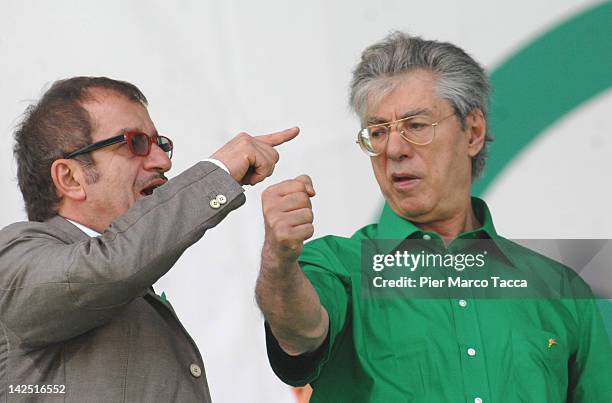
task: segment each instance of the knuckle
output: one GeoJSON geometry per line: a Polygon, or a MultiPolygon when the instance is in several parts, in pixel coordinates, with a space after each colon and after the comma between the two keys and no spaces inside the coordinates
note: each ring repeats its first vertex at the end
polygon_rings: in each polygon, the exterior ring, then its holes
{"type": "Polygon", "coordinates": [[[298,193],[293,193],[290,195],[291,199],[291,201],[299,206],[301,206],[305,205],[305,197],[304,193],[300,193],[302,192],[298,193]]]}
{"type": "Polygon", "coordinates": [[[251,136],[244,132],[240,132],[236,137],[237,140],[239,144],[240,145],[244,146],[250,144],[251,142],[251,136]]]}
{"type": "Polygon", "coordinates": [[[280,228],[276,233],[277,240],[281,243],[287,245],[293,243],[294,239],[289,228],[285,227],[280,228]]]}
{"type": "Polygon", "coordinates": [[[278,233],[279,223],[278,217],[273,214],[271,214],[267,217],[267,221],[269,226],[273,231],[274,233],[278,233]]]}
{"type": "Polygon", "coordinates": [[[286,185],[284,181],[282,182],[276,183],[267,187],[263,192],[262,195],[265,194],[267,198],[268,197],[274,197],[281,193],[286,185]]]}
{"type": "Polygon", "coordinates": [[[267,204],[265,201],[262,210],[263,214],[267,221],[269,225],[271,221],[273,216],[274,210],[273,206],[267,204]]]}
{"type": "Polygon", "coordinates": [[[295,181],[297,182],[297,188],[299,192],[306,192],[306,186],[303,182],[299,181],[295,181]]]}
{"type": "Polygon", "coordinates": [[[289,231],[289,226],[283,218],[278,215],[273,215],[269,220],[269,224],[272,231],[277,239],[285,239],[289,231]]]}
{"type": "Polygon", "coordinates": [[[262,164],[258,167],[264,172],[261,172],[267,175],[273,170],[274,166],[274,165],[269,162],[271,161],[265,160],[264,160],[260,163],[262,164]]]}
{"type": "Polygon", "coordinates": [[[262,201],[265,200],[267,200],[272,194],[273,193],[272,186],[268,186],[267,188],[262,191],[261,196],[262,201]]]}
{"type": "Polygon", "coordinates": [[[312,223],[314,220],[314,214],[312,210],[311,209],[307,209],[306,214],[306,218],[308,222],[308,223],[312,223]]]}
{"type": "Polygon", "coordinates": [[[300,206],[307,207],[309,202],[309,197],[304,193],[299,193],[298,196],[298,201],[300,205],[300,206]]]}

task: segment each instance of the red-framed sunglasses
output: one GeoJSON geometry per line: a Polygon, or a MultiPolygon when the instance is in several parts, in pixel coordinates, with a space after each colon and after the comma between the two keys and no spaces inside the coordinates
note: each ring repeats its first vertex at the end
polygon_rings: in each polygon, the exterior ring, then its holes
{"type": "Polygon", "coordinates": [[[147,156],[150,152],[152,144],[156,144],[167,154],[169,158],[172,158],[173,147],[173,143],[168,137],[159,135],[150,136],[145,133],[139,132],[126,132],[120,135],[96,142],[83,147],[65,155],[64,158],[69,159],[85,153],[89,153],[98,149],[122,142],[126,142],[131,153],[137,156],[147,156]]]}

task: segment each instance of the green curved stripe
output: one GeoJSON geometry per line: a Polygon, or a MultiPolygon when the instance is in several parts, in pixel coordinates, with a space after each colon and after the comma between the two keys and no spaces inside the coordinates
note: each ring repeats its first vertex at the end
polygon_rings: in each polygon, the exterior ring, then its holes
{"type": "Polygon", "coordinates": [[[489,156],[483,177],[473,185],[473,194],[482,194],[509,163],[516,156],[536,137],[561,117],[587,100],[603,92],[612,86],[612,1],[607,1],[570,18],[539,37],[512,56],[491,74],[493,90],[490,109],[490,124],[495,141],[490,144],[489,156]]]}

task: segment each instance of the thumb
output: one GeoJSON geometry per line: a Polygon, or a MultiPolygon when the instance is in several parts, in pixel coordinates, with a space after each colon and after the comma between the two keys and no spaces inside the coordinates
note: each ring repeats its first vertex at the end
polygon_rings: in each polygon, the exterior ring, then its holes
{"type": "Polygon", "coordinates": [[[315,192],[311,178],[307,175],[300,175],[295,178],[295,180],[300,182],[304,184],[306,186],[306,190],[309,197],[311,197],[315,196],[316,192],[315,192]]]}

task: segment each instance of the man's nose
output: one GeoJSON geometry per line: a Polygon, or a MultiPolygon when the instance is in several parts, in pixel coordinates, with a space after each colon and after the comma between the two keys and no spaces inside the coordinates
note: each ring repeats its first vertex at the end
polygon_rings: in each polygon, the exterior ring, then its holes
{"type": "Polygon", "coordinates": [[[166,172],[171,169],[172,163],[167,153],[161,149],[159,145],[155,143],[153,143],[149,154],[146,158],[145,163],[145,169],[150,170],[156,170],[162,172],[166,172]]]}
{"type": "Polygon", "coordinates": [[[388,158],[395,160],[401,160],[408,157],[412,157],[414,153],[414,145],[408,141],[400,135],[401,126],[396,124],[395,124],[390,127],[389,131],[387,144],[386,151],[388,158]]]}

